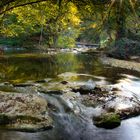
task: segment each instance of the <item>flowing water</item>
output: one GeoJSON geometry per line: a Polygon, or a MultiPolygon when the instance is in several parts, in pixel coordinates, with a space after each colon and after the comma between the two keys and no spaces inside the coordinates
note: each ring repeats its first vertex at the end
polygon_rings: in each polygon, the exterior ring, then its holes
{"type": "MultiPolygon", "coordinates": [[[[72,81],[86,81],[92,78],[96,83],[103,84],[115,84],[118,86],[123,86],[125,95],[132,96],[127,93],[135,92],[139,97],[140,91],[140,73],[120,68],[111,68],[113,67],[103,65],[98,57],[91,53],[78,54],[68,53],[61,53],[46,55],[48,54],[43,54],[32,53],[34,54],[26,53],[21,54],[15,53],[17,54],[8,54],[4,56],[0,57],[0,82],[21,83],[21,82],[34,81],[46,78],[52,78],[58,81],[58,75],[64,73],[69,75],[72,73],[78,73],[80,76],[73,76],[72,81]],[[85,75],[90,75],[90,77],[84,76],[85,75]]],[[[121,126],[111,130],[94,127],[91,117],[93,113],[97,113],[99,111],[92,108],[83,106],[79,103],[73,103],[80,107],[75,109],[79,112],[82,108],[82,114],[78,115],[73,112],[67,112],[66,110],[65,102],[60,99],[59,96],[47,95],[43,95],[49,103],[50,102],[56,106],[58,111],[56,112],[52,112],[51,115],[54,121],[54,128],[48,131],[33,133],[27,133],[21,132],[0,130],[0,140],[139,140],[140,136],[140,116],[122,121],[121,126]]]]}

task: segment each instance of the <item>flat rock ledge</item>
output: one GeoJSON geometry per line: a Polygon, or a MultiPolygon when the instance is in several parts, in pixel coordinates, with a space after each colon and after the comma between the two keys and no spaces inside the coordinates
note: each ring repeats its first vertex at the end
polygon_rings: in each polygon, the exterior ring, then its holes
{"type": "Polygon", "coordinates": [[[48,114],[48,110],[47,101],[42,97],[35,94],[23,93],[16,93],[0,92],[0,128],[3,129],[14,130],[19,131],[30,132],[34,132],[46,130],[52,128],[53,125],[52,124],[53,122],[51,118],[48,114]]]}
{"type": "Polygon", "coordinates": [[[105,65],[109,65],[115,67],[125,68],[126,69],[135,71],[140,72],[140,63],[136,62],[129,61],[125,60],[121,60],[113,58],[107,57],[102,57],[101,60],[105,65]]]}

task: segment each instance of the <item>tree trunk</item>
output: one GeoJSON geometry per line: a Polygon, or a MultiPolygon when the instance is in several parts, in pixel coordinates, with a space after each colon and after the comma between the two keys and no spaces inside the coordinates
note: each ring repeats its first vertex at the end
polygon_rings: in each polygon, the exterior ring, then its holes
{"type": "Polygon", "coordinates": [[[116,40],[118,40],[126,36],[126,29],[125,28],[126,20],[124,8],[124,4],[123,6],[124,3],[120,4],[120,2],[117,2],[116,7],[116,40]]]}
{"type": "Polygon", "coordinates": [[[40,34],[39,45],[40,47],[43,40],[43,24],[41,27],[40,34]]]}
{"type": "Polygon", "coordinates": [[[56,48],[57,47],[58,35],[54,35],[53,38],[53,47],[56,48]]]}

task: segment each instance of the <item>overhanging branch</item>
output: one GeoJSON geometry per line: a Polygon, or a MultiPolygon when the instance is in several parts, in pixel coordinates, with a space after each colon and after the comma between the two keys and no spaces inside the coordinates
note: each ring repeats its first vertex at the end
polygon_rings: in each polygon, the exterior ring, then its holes
{"type": "Polygon", "coordinates": [[[37,1],[28,2],[15,5],[5,9],[6,10],[0,11],[0,15],[4,14],[6,12],[14,9],[15,8],[24,6],[29,5],[30,5],[42,2],[46,1],[47,0],[35,0],[37,1]]]}

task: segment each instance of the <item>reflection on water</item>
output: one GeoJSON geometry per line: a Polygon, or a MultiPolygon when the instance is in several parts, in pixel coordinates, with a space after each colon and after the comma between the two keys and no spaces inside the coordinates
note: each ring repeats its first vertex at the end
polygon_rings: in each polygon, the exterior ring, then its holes
{"type": "Polygon", "coordinates": [[[29,80],[33,80],[56,77],[59,74],[66,72],[72,72],[90,74],[95,76],[99,76],[106,77],[107,81],[114,83],[123,76],[119,74],[128,74],[139,75],[136,73],[131,73],[133,72],[126,70],[128,71],[119,68],[115,68],[107,67],[102,64],[98,58],[91,54],[82,54],[62,53],[58,53],[60,54],[52,55],[31,54],[21,54],[9,55],[0,58],[0,80],[1,82],[5,81],[16,82],[21,82],[29,80]]]}

